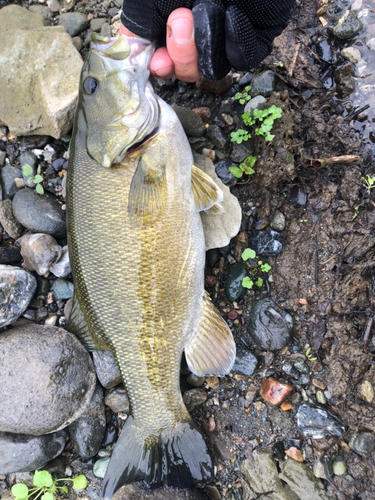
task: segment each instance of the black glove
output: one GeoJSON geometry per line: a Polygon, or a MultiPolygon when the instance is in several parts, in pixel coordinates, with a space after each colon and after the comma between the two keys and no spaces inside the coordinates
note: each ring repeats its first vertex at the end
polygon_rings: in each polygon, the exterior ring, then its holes
{"type": "Polygon", "coordinates": [[[257,65],[271,52],[273,39],[280,34],[287,24],[295,0],[124,0],[121,19],[124,26],[137,35],[152,40],[159,39],[163,36],[165,42],[165,32],[167,19],[171,12],[180,7],[190,8],[193,14],[195,31],[195,40],[197,48],[199,61],[199,69],[204,77],[214,80],[220,80],[228,73],[231,67],[240,70],[247,70],[257,65]]]}

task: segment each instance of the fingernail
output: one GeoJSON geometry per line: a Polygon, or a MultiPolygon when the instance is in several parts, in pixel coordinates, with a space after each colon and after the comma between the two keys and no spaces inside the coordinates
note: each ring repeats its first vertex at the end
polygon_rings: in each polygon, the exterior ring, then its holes
{"type": "Polygon", "coordinates": [[[191,41],[194,31],[194,27],[192,22],[184,18],[180,18],[175,20],[170,23],[170,30],[171,28],[173,38],[176,43],[180,45],[184,45],[191,41]]]}

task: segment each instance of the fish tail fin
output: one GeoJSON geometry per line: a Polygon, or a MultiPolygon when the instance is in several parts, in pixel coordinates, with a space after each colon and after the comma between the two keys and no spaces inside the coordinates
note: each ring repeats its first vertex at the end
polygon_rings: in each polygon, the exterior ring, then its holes
{"type": "Polygon", "coordinates": [[[154,488],[165,484],[169,486],[181,488],[191,488],[211,481],[213,477],[213,466],[203,438],[192,421],[177,423],[173,428],[165,429],[158,435],[147,434],[143,429],[139,429],[132,417],[129,417],[123,429],[120,437],[115,447],[104,478],[102,488],[102,496],[104,500],[110,500],[116,491],[125,484],[137,481],[144,481],[149,487],[154,488]]]}

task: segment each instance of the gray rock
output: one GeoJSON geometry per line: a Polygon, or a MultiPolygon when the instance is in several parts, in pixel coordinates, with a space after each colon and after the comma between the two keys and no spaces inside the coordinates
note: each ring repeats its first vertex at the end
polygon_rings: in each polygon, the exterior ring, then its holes
{"type": "Polygon", "coordinates": [[[18,242],[21,246],[21,253],[24,259],[26,270],[35,271],[42,276],[47,273],[53,264],[60,259],[63,250],[53,237],[47,234],[39,233],[34,234],[28,234],[19,239],[18,242]]]}
{"type": "Polygon", "coordinates": [[[334,436],[341,437],[345,430],[345,424],[332,412],[326,408],[317,404],[303,403],[299,407],[295,417],[298,426],[305,436],[314,439],[322,439],[327,436],[334,436]]]}
{"type": "Polygon", "coordinates": [[[190,373],[187,378],[187,380],[186,380],[188,384],[194,387],[200,387],[204,384],[205,378],[200,376],[195,375],[194,373],[190,373]]]}
{"type": "Polygon", "coordinates": [[[311,469],[306,464],[289,459],[284,462],[284,466],[279,476],[282,480],[286,482],[292,491],[297,495],[300,500],[329,500],[329,497],[326,492],[322,481],[315,477],[311,469]]]}
{"type": "Polygon", "coordinates": [[[35,184],[32,179],[36,174],[36,158],[34,154],[30,152],[27,152],[20,155],[19,160],[21,166],[22,176],[25,182],[26,186],[30,187],[31,188],[35,188],[36,184],[35,184]],[[25,175],[23,171],[23,166],[26,166],[24,165],[28,165],[32,168],[32,173],[29,175],[25,175]]]}
{"type": "Polygon", "coordinates": [[[241,471],[249,482],[253,490],[258,493],[265,493],[283,489],[282,484],[279,478],[277,468],[273,460],[273,451],[269,448],[258,448],[253,451],[253,461],[246,459],[241,463],[241,471]]]}
{"type": "Polygon", "coordinates": [[[8,199],[0,202],[0,222],[3,227],[5,231],[9,236],[11,238],[15,239],[19,238],[23,231],[23,227],[17,220],[14,216],[12,206],[12,201],[8,199]]]}
{"type": "Polygon", "coordinates": [[[67,245],[62,248],[62,251],[61,258],[50,267],[50,271],[57,277],[67,277],[71,272],[71,267],[69,257],[68,247],[67,245]]]}
{"type": "Polygon", "coordinates": [[[33,13],[35,13],[41,15],[45,20],[49,20],[52,15],[52,13],[48,7],[49,6],[38,4],[34,4],[36,5],[30,5],[28,10],[33,13]]]}
{"type": "Polygon", "coordinates": [[[106,428],[106,424],[105,411],[103,399],[103,390],[98,384],[88,406],[80,418],[71,423],[68,428],[69,435],[75,451],[81,458],[91,458],[97,454],[101,446],[104,436],[106,428]]]}
{"type": "Polygon", "coordinates": [[[105,475],[110,459],[110,457],[106,457],[100,459],[96,461],[93,468],[93,472],[96,477],[103,479],[105,475]]]}
{"type": "Polygon", "coordinates": [[[229,170],[229,167],[233,166],[233,162],[231,160],[227,159],[226,160],[222,160],[216,163],[215,166],[215,171],[217,175],[224,184],[228,186],[232,186],[236,184],[238,180],[229,170]]]}
{"type": "Polygon", "coordinates": [[[95,32],[100,32],[104,24],[106,24],[107,20],[106,18],[98,18],[91,20],[90,25],[92,31],[95,32]]]}
{"type": "Polygon", "coordinates": [[[0,432],[0,474],[8,474],[16,472],[21,472],[32,471],[43,468],[48,462],[56,457],[63,451],[66,440],[66,434],[65,430],[50,434],[36,437],[34,436],[0,432]]]}
{"type": "Polygon", "coordinates": [[[19,248],[14,245],[9,245],[7,246],[0,246],[0,264],[9,264],[17,262],[21,260],[21,256],[19,248]]]}
{"type": "Polygon", "coordinates": [[[228,273],[225,285],[225,292],[228,300],[232,301],[236,300],[241,296],[245,289],[242,285],[242,279],[246,276],[246,272],[245,268],[242,263],[234,263],[229,268],[228,273]]]}
{"type": "Polygon", "coordinates": [[[251,88],[250,93],[251,97],[255,97],[259,95],[266,97],[270,96],[275,87],[275,80],[276,78],[275,73],[270,70],[267,70],[263,72],[254,76],[251,83],[251,88]]]}
{"type": "Polygon", "coordinates": [[[2,396],[0,400],[0,431],[39,436],[62,429],[81,416],[89,404],[96,385],[96,376],[90,356],[74,335],[60,328],[33,325],[9,330],[0,334],[0,347],[2,367],[0,374],[0,385],[2,389],[2,396]]]}
{"type": "Polygon", "coordinates": [[[357,48],[353,47],[347,47],[343,49],[342,49],[340,53],[343,58],[353,63],[357,63],[359,62],[361,58],[361,54],[359,50],[357,48]]]}
{"type": "Polygon", "coordinates": [[[229,188],[222,183],[216,174],[214,165],[211,160],[201,155],[193,153],[194,165],[209,175],[223,192],[224,198],[221,203],[226,213],[219,215],[211,215],[204,212],[200,212],[202,222],[204,231],[206,251],[215,248],[221,248],[227,246],[232,238],[237,235],[240,228],[242,218],[242,214],[238,199],[231,194],[229,188]]]}
{"type": "Polygon", "coordinates": [[[255,109],[261,110],[263,107],[263,105],[266,101],[265,97],[261,96],[263,95],[258,95],[247,102],[244,111],[250,113],[250,116],[255,109]]]}
{"type": "Polygon", "coordinates": [[[58,0],[47,0],[47,4],[52,13],[57,13],[60,11],[61,7],[61,6],[58,0]]]}
{"type": "Polygon", "coordinates": [[[26,310],[37,288],[37,280],[28,272],[19,268],[5,265],[0,265],[0,328],[1,328],[10,324],[17,320],[22,313],[26,310]]]}
{"type": "Polygon", "coordinates": [[[285,226],[285,217],[280,211],[276,211],[276,212],[270,224],[270,228],[276,231],[280,231],[284,230],[285,226]]]}
{"type": "Polygon", "coordinates": [[[129,484],[120,488],[111,499],[114,500],[205,500],[206,496],[198,489],[190,490],[185,490],[163,487],[152,491],[143,487],[138,483],[133,484],[129,484]]]}
{"type": "Polygon", "coordinates": [[[245,350],[238,350],[237,348],[235,362],[233,366],[232,371],[247,376],[251,376],[254,372],[256,368],[257,364],[257,358],[251,353],[245,350]]]}
{"type": "Polygon", "coordinates": [[[284,411],[280,408],[273,408],[271,411],[270,417],[269,418],[271,422],[281,428],[291,428],[295,426],[295,423],[292,416],[289,412],[284,411]]]}
{"type": "Polygon", "coordinates": [[[187,136],[194,137],[200,137],[204,135],[205,131],[205,126],[203,121],[201,117],[190,109],[173,104],[172,107],[181,122],[187,136]]]}
{"type": "Polygon", "coordinates": [[[361,432],[353,435],[349,443],[349,447],[358,453],[365,456],[372,455],[375,451],[375,434],[368,432],[361,432]]]}
{"type": "Polygon", "coordinates": [[[228,141],[228,138],[217,125],[212,125],[207,128],[206,133],[207,137],[211,140],[214,145],[215,146],[220,149],[224,149],[228,141]]]}
{"type": "Polygon", "coordinates": [[[272,231],[258,231],[252,234],[249,241],[249,247],[255,251],[259,255],[267,257],[274,256],[278,255],[282,249],[281,236],[278,232],[270,230],[272,231]]]}
{"type": "Polygon", "coordinates": [[[97,376],[101,384],[106,388],[110,388],[114,387],[122,382],[122,378],[118,367],[113,354],[109,351],[93,351],[92,355],[97,376]]]}
{"type": "Polygon", "coordinates": [[[188,411],[192,411],[195,407],[200,405],[204,403],[207,399],[207,394],[205,390],[199,388],[195,388],[185,391],[183,395],[183,400],[188,410],[188,411]]]}
{"type": "MultiPolygon", "coordinates": [[[[366,44],[369,49],[371,50],[375,50],[375,38],[370,38],[372,39],[368,40],[366,44]]],[[[1,166],[1,162],[0,164],[1,166]]]]}
{"type": "Polygon", "coordinates": [[[106,21],[101,27],[101,28],[100,32],[101,36],[111,37],[112,35],[111,28],[110,23],[109,25],[106,21]]]}
{"type": "Polygon", "coordinates": [[[70,36],[74,37],[78,35],[89,27],[89,24],[87,20],[85,15],[77,12],[69,12],[60,15],[59,22],[60,25],[65,27],[70,36]]]}
{"type": "Polygon", "coordinates": [[[65,213],[61,208],[59,204],[55,198],[48,194],[40,195],[31,189],[26,188],[16,193],[13,200],[13,211],[16,218],[24,227],[35,233],[43,233],[50,234],[55,237],[64,237],[66,233],[65,213]]]}
{"type": "MultiPolygon", "coordinates": [[[[13,167],[10,163],[6,165],[1,169],[1,173],[2,191],[3,191],[2,196],[4,200],[11,199],[15,195],[18,189],[14,179],[22,177],[22,171],[17,167],[13,167]]],[[[0,71],[0,79],[1,77],[1,69],[0,71]]],[[[0,123],[1,121],[1,115],[0,117],[0,123]]],[[[0,102],[1,104],[1,97],[0,102]]]]}
{"type": "Polygon", "coordinates": [[[252,303],[251,317],[248,326],[248,331],[254,343],[262,349],[274,351],[279,350],[286,346],[290,340],[293,324],[291,316],[287,313],[270,298],[266,298],[252,303]]]}
{"type": "Polygon", "coordinates": [[[237,163],[240,163],[244,161],[248,156],[253,154],[254,150],[254,144],[252,139],[249,139],[249,140],[240,144],[235,143],[234,142],[231,156],[231,160],[237,163]]]}
{"type": "Polygon", "coordinates": [[[33,13],[16,5],[10,5],[0,9],[0,45],[4,60],[0,67],[0,122],[6,124],[13,135],[22,136],[33,134],[46,135],[58,138],[69,131],[72,125],[78,94],[78,89],[82,60],[72,43],[70,36],[62,26],[44,26],[45,21],[41,15],[33,13]]]}
{"type": "Polygon", "coordinates": [[[357,11],[353,10],[347,10],[340,16],[337,23],[333,29],[333,33],[337,38],[342,39],[349,39],[353,37],[359,33],[363,27],[363,23],[358,19],[358,15],[357,11]]]}
{"type": "Polygon", "coordinates": [[[52,288],[52,290],[56,301],[60,301],[65,299],[69,299],[73,297],[74,293],[74,284],[69,281],[62,279],[58,279],[53,283],[52,288]]]}
{"type": "Polygon", "coordinates": [[[6,152],[1,150],[0,151],[0,167],[3,167],[5,164],[6,152]]]}
{"type": "Polygon", "coordinates": [[[124,388],[121,384],[120,386],[109,389],[106,393],[105,398],[105,405],[109,407],[114,413],[129,413],[129,400],[124,388]]]}

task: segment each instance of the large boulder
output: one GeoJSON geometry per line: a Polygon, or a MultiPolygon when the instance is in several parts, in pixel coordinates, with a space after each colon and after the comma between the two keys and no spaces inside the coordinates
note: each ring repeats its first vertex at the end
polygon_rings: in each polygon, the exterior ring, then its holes
{"type": "Polygon", "coordinates": [[[89,404],[96,386],[96,375],[90,356],[74,335],[60,328],[37,325],[31,325],[24,327],[18,327],[0,334],[1,369],[0,376],[1,397],[0,402],[0,432],[23,434],[38,436],[62,429],[81,416],[89,404]]]}
{"type": "Polygon", "coordinates": [[[70,37],[63,26],[47,27],[42,16],[14,4],[0,9],[0,41],[2,60],[0,67],[0,123],[8,126],[12,134],[19,135],[48,135],[58,138],[70,130],[77,102],[79,79],[83,62],[70,37]]]}

